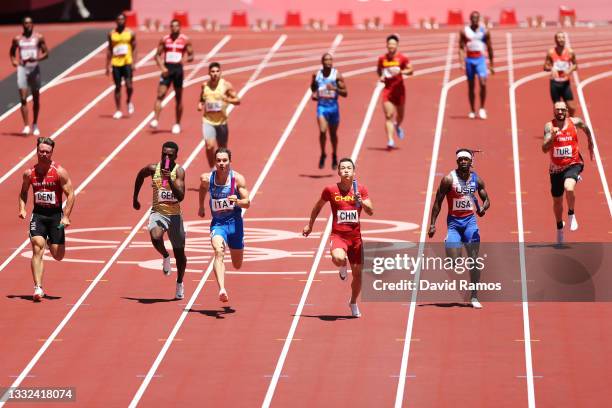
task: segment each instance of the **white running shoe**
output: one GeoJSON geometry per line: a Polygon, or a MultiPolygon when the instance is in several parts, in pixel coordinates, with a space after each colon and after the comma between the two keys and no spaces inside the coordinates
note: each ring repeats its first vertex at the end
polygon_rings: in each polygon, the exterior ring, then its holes
{"type": "Polygon", "coordinates": [[[219,291],[219,299],[220,301],[225,303],[229,301],[229,298],[226,290],[224,288],[219,291]]]}
{"type": "Polygon", "coordinates": [[[570,231],[574,231],[578,229],[578,225],[576,217],[576,215],[574,214],[568,216],[568,221],[570,225],[570,231]]]}
{"type": "Polygon", "coordinates": [[[475,119],[476,117],[476,113],[472,111],[468,114],[468,118],[471,119],[475,119]]]}
{"type": "Polygon", "coordinates": [[[476,297],[472,297],[474,298],[471,298],[471,304],[474,309],[482,309],[483,306],[482,305],[478,300],[476,297]]]}
{"type": "Polygon", "coordinates": [[[346,265],[342,265],[344,266],[339,267],[339,276],[341,280],[345,280],[347,277],[347,271],[348,269],[346,265]]]}
{"type": "Polygon", "coordinates": [[[121,119],[123,115],[121,111],[117,110],[119,111],[116,111],[113,115],[113,119],[121,119]]]}
{"type": "Polygon", "coordinates": [[[181,130],[181,129],[179,124],[174,124],[172,127],[172,131],[171,129],[172,134],[180,134],[181,130]]]}
{"type": "Polygon", "coordinates": [[[184,299],[184,285],[181,281],[181,283],[176,282],[176,293],[175,295],[176,299],[184,299]]]}
{"type": "Polygon", "coordinates": [[[395,142],[392,140],[390,140],[387,144],[387,149],[390,150],[394,149],[395,147],[395,142]]]}
{"type": "Polygon", "coordinates": [[[396,124],[395,127],[396,132],[399,139],[402,140],[405,138],[405,134],[403,130],[400,126],[396,124]]]}
{"type": "Polygon", "coordinates": [[[36,302],[40,302],[44,296],[44,292],[41,286],[35,286],[35,288],[33,296],[33,301],[36,302]]]}
{"type": "Polygon", "coordinates": [[[31,133],[31,129],[30,126],[27,125],[23,127],[22,134],[24,135],[28,135],[31,133]]]}
{"type": "Polygon", "coordinates": [[[149,127],[153,129],[157,129],[158,127],[158,120],[154,119],[149,123],[149,127]]]}
{"type": "Polygon", "coordinates": [[[128,103],[127,109],[128,111],[128,115],[132,115],[134,113],[135,109],[134,104],[132,103],[128,103]]]}
{"type": "MultiPolygon", "coordinates": [[[[562,244],[564,243],[564,231],[562,227],[561,229],[557,229],[557,244],[561,245],[562,244]]],[[[563,226],[565,226],[565,222],[564,221],[563,226]]]]}
{"type": "Polygon", "coordinates": [[[356,303],[349,303],[349,304],[351,311],[351,315],[356,318],[362,317],[358,306],[356,303]]]}
{"type": "Polygon", "coordinates": [[[483,119],[487,119],[487,114],[485,109],[484,108],[480,108],[482,109],[479,109],[479,118],[485,120],[483,119]]]}
{"type": "Polygon", "coordinates": [[[35,136],[40,136],[41,133],[38,126],[39,125],[33,124],[32,129],[32,134],[35,136]]]}
{"type": "Polygon", "coordinates": [[[163,258],[163,272],[165,276],[169,276],[171,273],[171,257],[169,256],[163,258]]]}

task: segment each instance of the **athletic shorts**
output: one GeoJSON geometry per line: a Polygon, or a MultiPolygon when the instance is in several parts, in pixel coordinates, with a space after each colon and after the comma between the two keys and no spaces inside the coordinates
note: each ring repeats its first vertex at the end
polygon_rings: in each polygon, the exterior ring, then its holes
{"type": "Polygon", "coordinates": [[[480,242],[479,229],[476,220],[476,215],[473,214],[466,217],[460,217],[448,216],[447,219],[448,230],[445,242],[447,248],[457,248],[462,246],[462,244],[480,242]]]}
{"type": "Polygon", "coordinates": [[[227,147],[229,132],[227,123],[219,125],[213,125],[203,120],[202,128],[203,136],[206,140],[216,140],[219,147],[227,147]]]}
{"type": "Polygon", "coordinates": [[[51,244],[65,245],[65,233],[64,228],[59,228],[61,220],[63,215],[61,211],[53,214],[45,215],[38,213],[33,213],[30,220],[29,233],[30,238],[36,236],[40,236],[42,237],[51,244]]]}
{"type": "Polygon", "coordinates": [[[230,249],[244,249],[244,233],[243,220],[241,216],[237,216],[221,221],[213,219],[210,227],[211,235],[211,239],[216,236],[221,236],[230,249]]]}
{"type": "Polygon", "coordinates": [[[340,120],[339,109],[337,105],[333,106],[328,106],[317,104],[317,118],[322,117],[327,121],[328,125],[338,125],[340,120]]]}
{"type": "Polygon", "coordinates": [[[571,88],[570,81],[558,81],[550,80],[550,92],[551,98],[553,102],[564,101],[569,101],[574,99],[573,94],[571,88]]]}
{"type": "Polygon", "coordinates": [[[473,80],[476,75],[481,78],[486,78],[488,73],[487,70],[487,65],[485,56],[479,56],[481,57],[471,58],[469,57],[465,58],[466,75],[469,81],[473,80]]]}
{"type": "Polygon", "coordinates": [[[149,219],[148,230],[150,231],[155,228],[159,227],[166,231],[171,242],[173,249],[180,249],[185,247],[185,243],[186,235],[184,227],[182,215],[165,215],[155,212],[151,212],[149,219]]]}
{"type": "Polygon", "coordinates": [[[161,75],[159,84],[169,87],[172,82],[174,89],[182,89],[184,76],[183,71],[183,64],[167,64],[165,65],[168,70],[168,75],[165,77],[161,75]]]}
{"type": "Polygon", "coordinates": [[[334,250],[339,248],[344,250],[347,255],[350,264],[355,264],[359,265],[363,264],[363,248],[362,239],[360,235],[351,237],[338,234],[332,233],[330,237],[330,252],[334,250]]]}
{"type": "Polygon", "coordinates": [[[35,90],[40,90],[41,84],[40,69],[38,65],[31,67],[20,65],[17,68],[17,84],[19,89],[25,89],[29,88],[34,91],[35,90]]]}
{"type": "Polygon", "coordinates": [[[120,86],[123,77],[127,81],[125,82],[133,80],[132,79],[133,70],[131,65],[125,65],[123,66],[112,66],[112,72],[113,80],[116,86],[120,86]]]}
{"type": "Polygon", "coordinates": [[[385,87],[382,92],[382,96],[383,102],[390,102],[397,107],[404,105],[405,101],[405,88],[402,83],[402,85],[397,85],[390,88],[385,87]]]}
{"type": "Polygon", "coordinates": [[[568,167],[562,171],[555,173],[550,173],[551,193],[553,197],[561,197],[564,192],[564,182],[566,178],[571,178],[577,181],[580,174],[583,170],[583,164],[573,164],[568,167]]]}

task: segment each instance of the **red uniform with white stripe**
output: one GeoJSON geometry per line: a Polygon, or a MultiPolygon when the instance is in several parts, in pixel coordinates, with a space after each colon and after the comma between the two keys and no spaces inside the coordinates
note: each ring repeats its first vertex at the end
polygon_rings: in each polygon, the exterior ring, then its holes
{"type": "Polygon", "coordinates": [[[472,215],[475,211],[473,199],[471,195],[475,193],[477,189],[476,177],[474,177],[472,172],[467,182],[459,178],[454,169],[449,175],[452,177],[453,181],[452,185],[446,196],[448,207],[448,215],[458,218],[463,218],[472,215]]]}
{"type": "Polygon", "coordinates": [[[59,174],[57,170],[59,166],[56,162],[52,162],[46,174],[42,175],[36,172],[38,165],[32,166],[30,176],[30,184],[32,185],[34,200],[34,207],[33,212],[46,214],[58,212],[62,212],[63,190],[59,174]]]}
{"type": "Polygon", "coordinates": [[[394,56],[389,60],[388,54],[381,55],[378,60],[378,67],[382,72],[385,83],[385,88],[383,91],[383,101],[388,101],[397,106],[403,105],[405,100],[405,89],[402,76],[401,71],[407,67],[409,63],[409,59],[401,53],[396,52],[394,56]]]}
{"type": "Polygon", "coordinates": [[[575,125],[571,118],[566,118],[565,123],[563,128],[553,135],[553,144],[550,153],[551,162],[549,168],[551,173],[558,173],[575,164],[583,164],[583,160],[579,150],[577,130],[575,125]]]}
{"type": "Polygon", "coordinates": [[[183,55],[186,51],[187,45],[189,41],[188,37],[183,34],[179,34],[177,38],[173,40],[170,34],[163,36],[164,49],[165,55],[164,60],[166,64],[181,64],[182,62],[183,55]]]}
{"type": "Polygon", "coordinates": [[[551,58],[553,63],[553,68],[551,71],[553,80],[559,82],[566,82],[570,79],[567,73],[569,71],[571,64],[571,56],[570,49],[566,46],[560,56],[556,51],[557,50],[553,48],[550,53],[551,58]]]}
{"type": "MultiPolygon", "coordinates": [[[[332,231],[330,239],[330,250],[338,248],[342,248],[346,251],[350,264],[362,264],[362,243],[359,218],[362,210],[361,206],[357,207],[352,188],[342,193],[337,183],[326,187],[321,194],[321,199],[330,202],[333,220],[332,225],[332,231]]],[[[368,190],[363,186],[359,184],[358,189],[363,201],[368,198],[368,190]]]]}

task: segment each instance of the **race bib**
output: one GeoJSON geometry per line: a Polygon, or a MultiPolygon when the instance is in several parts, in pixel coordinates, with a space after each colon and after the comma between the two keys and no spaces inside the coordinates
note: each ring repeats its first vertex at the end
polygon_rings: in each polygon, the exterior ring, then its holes
{"type": "Polygon", "coordinates": [[[383,70],[384,76],[388,78],[396,76],[400,74],[401,73],[401,69],[400,66],[394,66],[390,67],[387,67],[383,70]]]}
{"type": "Polygon", "coordinates": [[[113,56],[123,56],[127,55],[129,50],[128,45],[129,44],[120,44],[113,47],[113,56]]]}
{"type": "Polygon", "coordinates": [[[553,157],[558,158],[571,158],[573,155],[573,150],[571,145],[567,145],[569,146],[554,147],[553,150],[553,157]]]}
{"type": "Polygon", "coordinates": [[[212,199],[212,211],[215,212],[225,211],[232,210],[235,208],[235,203],[231,202],[228,198],[224,198],[220,199],[212,199]]]}
{"type": "Polygon", "coordinates": [[[170,63],[180,63],[182,59],[182,54],[181,52],[171,51],[167,51],[165,55],[165,62],[170,63]]]}
{"type": "Polygon", "coordinates": [[[464,197],[460,198],[454,198],[453,201],[453,210],[454,210],[462,211],[473,210],[473,204],[472,200],[468,197],[464,197]]]}
{"type": "Polygon", "coordinates": [[[467,43],[467,47],[468,51],[475,52],[480,52],[484,51],[484,43],[481,41],[470,41],[467,43]]]}
{"type": "Polygon", "coordinates": [[[321,98],[328,99],[332,99],[336,97],[336,91],[332,89],[327,89],[326,87],[322,87],[318,89],[318,96],[321,98]]]}
{"type": "Polygon", "coordinates": [[[170,190],[169,190],[162,189],[158,190],[158,202],[161,203],[176,203],[177,201],[173,194],[174,193],[170,190]]]}
{"type": "Polygon", "coordinates": [[[358,210],[338,210],[337,213],[337,221],[339,224],[350,223],[358,223],[359,221],[359,217],[358,210]]]}
{"type": "Polygon", "coordinates": [[[54,191],[39,191],[34,193],[34,199],[36,204],[55,205],[56,203],[56,195],[54,191]]]}
{"type": "Polygon", "coordinates": [[[221,112],[223,109],[223,102],[219,101],[215,101],[211,102],[206,102],[206,111],[209,112],[221,112]]]}
{"type": "Polygon", "coordinates": [[[559,72],[560,73],[564,73],[568,71],[570,66],[569,62],[567,61],[555,61],[553,66],[555,71],[559,72]]]}
{"type": "Polygon", "coordinates": [[[37,58],[37,49],[20,49],[20,53],[22,61],[26,61],[37,58]]]}

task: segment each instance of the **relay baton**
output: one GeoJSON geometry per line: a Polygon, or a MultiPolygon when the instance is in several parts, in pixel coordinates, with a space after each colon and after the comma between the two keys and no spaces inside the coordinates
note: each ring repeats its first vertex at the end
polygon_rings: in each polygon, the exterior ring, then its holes
{"type": "MultiPolygon", "coordinates": [[[[164,169],[167,170],[169,169],[169,160],[168,156],[166,156],[164,165],[164,169]]],[[[162,182],[162,186],[165,188],[167,185],[168,180],[165,177],[162,182]]]]}
{"type": "MultiPolygon", "coordinates": [[[[355,178],[353,181],[353,189],[355,197],[357,196],[358,192],[358,186],[357,181],[355,178]]],[[[356,200],[356,206],[357,208],[361,207],[361,206],[360,202],[356,200]]]]}

